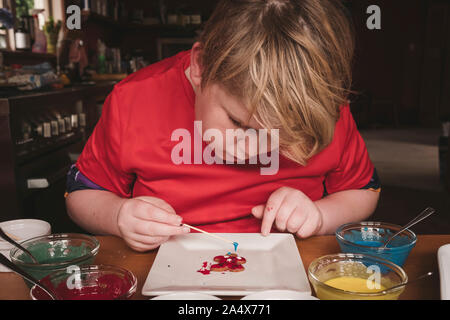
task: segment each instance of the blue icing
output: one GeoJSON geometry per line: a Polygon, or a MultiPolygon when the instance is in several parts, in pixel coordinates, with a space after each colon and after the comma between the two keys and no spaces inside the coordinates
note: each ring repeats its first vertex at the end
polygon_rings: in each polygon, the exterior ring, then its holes
{"type": "Polygon", "coordinates": [[[392,240],[387,246],[388,250],[383,249],[381,248],[386,240],[394,234],[391,230],[382,228],[370,228],[366,227],[358,230],[351,230],[344,235],[344,238],[353,244],[339,242],[342,252],[347,253],[359,253],[373,255],[389,260],[401,266],[403,265],[410,251],[414,245],[409,237],[404,235],[399,235],[392,240]],[[352,244],[363,245],[364,247],[359,247],[352,244]]]}
{"type": "Polygon", "coordinates": [[[236,250],[237,252],[237,248],[239,244],[237,242],[233,242],[235,252],[236,250]]]}
{"type": "MultiPolygon", "coordinates": [[[[388,240],[393,234],[390,230],[378,229],[376,232],[365,229],[359,230],[353,230],[349,233],[345,235],[345,239],[356,244],[372,247],[380,247],[384,245],[384,242],[388,240]]],[[[406,236],[398,235],[389,243],[387,247],[394,249],[410,244],[410,239],[406,236]]]]}

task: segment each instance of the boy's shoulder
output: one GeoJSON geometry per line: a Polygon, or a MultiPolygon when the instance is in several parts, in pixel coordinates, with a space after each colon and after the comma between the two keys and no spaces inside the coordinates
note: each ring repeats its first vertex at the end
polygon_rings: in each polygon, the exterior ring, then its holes
{"type": "Polygon", "coordinates": [[[162,82],[160,81],[172,82],[177,80],[178,72],[189,60],[190,55],[190,51],[183,51],[174,56],[152,64],[133,73],[115,85],[115,89],[121,91],[134,88],[139,88],[143,86],[148,90],[150,89],[149,84],[155,81],[162,82]]]}
{"type": "Polygon", "coordinates": [[[350,106],[348,103],[340,106],[340,117],[338,121],[339,122],[347,122],[351,119],[348,118],[352,118],[351,109],[350,110],[350,106]]]}
{"type": "Polygon", "coordinates": [[[354,121],[350,106],[349,104],[345,104],[341,106],[340,107],[340,115],[338,120],[336,124],[336,130],[341,131],[347,132],[356,128],[356,125],[354,121]]]}
{"type": "Polygon", "coordinates": [[[332,143],[337,145],[341,147],[341,148],[345,148],[345,146],[359,135],[359,132],[351,111],[351,108],[349,104],[345,104],[340,107],[340,116],[336,124],[335,129],[334,137],[332,143]]]}

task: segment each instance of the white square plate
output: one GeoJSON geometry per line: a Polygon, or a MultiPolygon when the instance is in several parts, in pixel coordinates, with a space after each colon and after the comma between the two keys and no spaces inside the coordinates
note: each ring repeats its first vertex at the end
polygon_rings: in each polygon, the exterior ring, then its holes
{"type": "Polygon", "coordinates": [[[443,246],[438,249],[438,263],[440,275],[441,298],[441,300],[450,300],[450,244],[448,244],[443,246]]]}
{"type": "Polygon", "coordinates": [[[174,237],[162,245],[159,250],[142,290],[142,294],[149,296],[168,294],[179,291],[199,292],[205,294],[225,296],[243,296],[264,290],[293,290],[311,294],[309,282],[293,235],[289,234],[271,234],[265,237],[255,233],[222,233],[217,235],[239,243],[238,254],[246,259],[245,270],[241,272],[215,272],[205,275],[197,271],[202,267],[203,261],[212,262],[215,256],[233,252],[233,246],[200,233],[191,234],[174,237]]]}

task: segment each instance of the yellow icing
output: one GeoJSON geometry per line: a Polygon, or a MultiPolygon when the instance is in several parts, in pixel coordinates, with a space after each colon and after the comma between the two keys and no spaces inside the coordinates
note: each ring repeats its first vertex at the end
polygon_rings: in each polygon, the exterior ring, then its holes
{"type": "Polygon", "coordinates": [[[324,283],[335,288],[347,291],[363,293],[371,293],[379,291],[385,290],[385,287],[380,284],[378,289],[375,287],[375,283],[371,281],[368,283],[367,279],[345,276],[341,276],[343,277],[339,277],[328,280],[324,283]],[[370,288],[369,285],[372,287],[374,288],[370,288]]]}
{"type": "Polygon", "coordinates": [[[403,290],[404,289],[397,290],[394,292],[389,292],[385,294],[369,295],[364,296],[363,294],[379,292],[385,290],[385,286],[380,284],[380,288],[369,288],[368,284],[366,279],[355,277],[343,276],[324,281],[325,284],[331,287],[350,292],[359,293],[363,295],[349,293],[341,291],[336,291],[328,287],[321,285],[315,286],[316,294],[319,299],[326,300],[347,300],[352,299],[375,300],[396,300],[403,290]]]}

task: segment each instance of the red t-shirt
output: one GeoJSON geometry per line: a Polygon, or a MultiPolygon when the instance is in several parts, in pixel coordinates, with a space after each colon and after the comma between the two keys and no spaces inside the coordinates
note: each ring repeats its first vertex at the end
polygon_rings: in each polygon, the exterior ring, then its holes
{"type": "Polygon", "coordinates": [[[190,52],[187,51],[138,71],[116,85],[104,104],[102,116],[77,163],[79,171],[94,183],[122,197],[151,196],[161,198],[170,204],[186,223],[199,226],[209,232],[260,232],[260,221],[252,216],[250,212],[255,205],[265,204],[272,192],[285,185],[302,191],[314,201],[321,199],[324,193],[324,185],[329,194],[344,190],[359,189],[367,185],[372,177],[374,169],[364,143],[357,129],[348,106],[342,107],[340,118],[337,123],[332,143],[309,161],[307,166],[301,166],[280,155],[278,173],[274,175],[261,175],[259,167],[254,165],[190,164],[175,165],[171,159],[172,148],[180,142],[170,140],[175,129],[186,128],[194,137],[194,109],[195,93],[184,72],[190,65],[190,52]]]}

